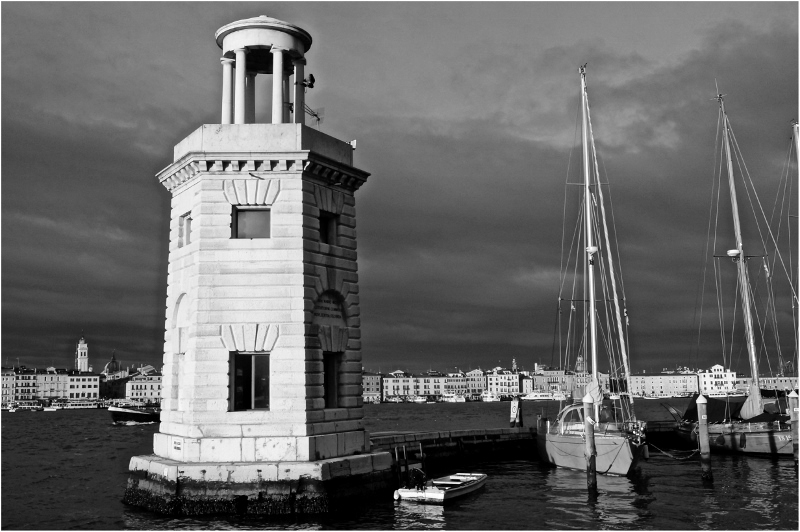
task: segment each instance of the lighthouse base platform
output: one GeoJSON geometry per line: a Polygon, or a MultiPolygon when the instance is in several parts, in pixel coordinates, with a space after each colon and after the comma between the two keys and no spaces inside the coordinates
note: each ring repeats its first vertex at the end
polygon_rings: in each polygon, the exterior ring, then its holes
{"type": "Polygon", "coordinates": [[[389,497],[397,481],[390,452],[377,452],[306,462],[272,462],[186,463],[163,458],[156,455],[135,456],[130,461],[128,483],[123,499],[124,503],[166,515],[189,516],[220,514],[277,515],[327,513],[344,502],[382,495],[389,497]]]}

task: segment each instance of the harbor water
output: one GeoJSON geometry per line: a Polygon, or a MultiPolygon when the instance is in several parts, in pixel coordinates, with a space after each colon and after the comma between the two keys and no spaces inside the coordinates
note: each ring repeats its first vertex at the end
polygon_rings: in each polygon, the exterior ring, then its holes
{"type": "MultiPolygon", "coordinates": [[[[697,457],[679,461],[654,450],[636,478],[598,476],[598,497],[588,496],[585,473],[550,468],[537,460],[504,460],[504,456],[467,464],[469,470],[487,473],[490,477],[484,489],[444,507],[392,501],[356,502],[350,507],[329,515],[298,518],[215,517],[187,519],[162,516],[121,504],[130,456],[152,453],[152,435],[158,430],[158,424],[114,426],[107,410],[78,410],[74,411],[2,413],[2,465],[1,518],[2,530],[31,529],[43,530],[64,529],[331,529],[562,530],[566,529],[725,530],[798,530],[798,478],[791,457],[778,459],[716,454],[712,461],[714,484],[703,484],[697,457]]],[[[371,432],[445,430],[508,427],[509,402],[491,403],[382,404],[365,406],[365,427],[371,432]]],[[[637,415],[646,420],[671,419],[658,400],[637,402],[637,415]]],[[[535,426],[536,415],[544,408],[544,403],[523,403],[525,426],[535,426]]],[[[684,400],[669,401],[682,410],[684,400]]]]}

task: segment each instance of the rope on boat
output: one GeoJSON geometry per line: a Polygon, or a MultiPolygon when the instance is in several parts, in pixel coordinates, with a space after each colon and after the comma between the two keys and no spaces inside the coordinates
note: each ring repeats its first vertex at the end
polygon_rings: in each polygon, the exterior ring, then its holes
{"type": "Polygon", "coordinates": [[[671,450],[671,452],[661,449],[652,443],[648,442],[649,446],[654,448],[661,453],[666,455],[676,460],[686,460],[690,459],[700,451],[699,446],[697,449],[690,451],[681,451],[671,450]],[[692,453],[687,456],[683,457],[677,456],[671,453],[692,453]]]}

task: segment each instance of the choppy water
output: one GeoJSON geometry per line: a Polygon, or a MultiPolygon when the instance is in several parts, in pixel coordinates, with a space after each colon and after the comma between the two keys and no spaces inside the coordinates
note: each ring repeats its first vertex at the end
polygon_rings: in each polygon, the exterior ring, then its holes
{"type": "MultiPolygon", "coordinates": [[[[2,413],[2,481],[0,521],[3,529],[437,529],[460,530],[513,529],[556,530],[574,529],[721,530],[798,530],[798,479],[791,460],[719,455],[713,458],[714,485],[703,485],[697,460],[678,461],[654,452],[637,479],[598,476],[599,494],[595,500],[587,495],[584,473],[549,468],[535,460],[494,460],[469,464],[470,469],[487,473],[490,477],[484,489],[444,508],[381,500],[326,516],[297,519],[272,519],[241,517],[193,519],[170,519],[121,504],[120,500],[125,489],[129,457],[152,452],[152,436],[158,425],[113,426],[106,410],[2,413]]],[[[442,430],[508,426],[509,403],[468,403],[464,404],[387,404],[365,406],[365,426],[372,432],[399,430],[442,430]]],[[[640,417],[651,420],[669,418],[661,407],[650,402],[637,406],[640,417]]],[[[541,405],[525,404],[525,423],[532,424],[541,405]]]]}

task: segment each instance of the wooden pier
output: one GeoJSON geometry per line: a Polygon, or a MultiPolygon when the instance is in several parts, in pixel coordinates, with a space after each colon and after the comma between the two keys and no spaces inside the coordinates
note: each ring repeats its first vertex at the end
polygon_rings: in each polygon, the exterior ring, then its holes
{"type": "MultiPolygon", "coordinates": [[[[417,467],[423,464],[437,469],[455,460],[466,458],[495,458],[499,455],[507,457],[538,459],[536,443],[536,427],[528,428],[500,428],[420,432],[408,431],[379,432],[370,434],[371,452],[390,452],[394,468],[417,467]]],[[[676,421],[649,421],[646,428],[646,438],[657,445],[666,445],[675,442],[676,421]]]]}
{"type": "Polygon", "coordinates": [[[421,467],[435,471],[466,459],[498,458],[498,456],[536,459],[536,428],[502,428],[418,432],[408,431],[384,432],[370,434],[371,452],[385,451],[391,453],[394,469],[399,477],[410,468],[421,467]]]}

